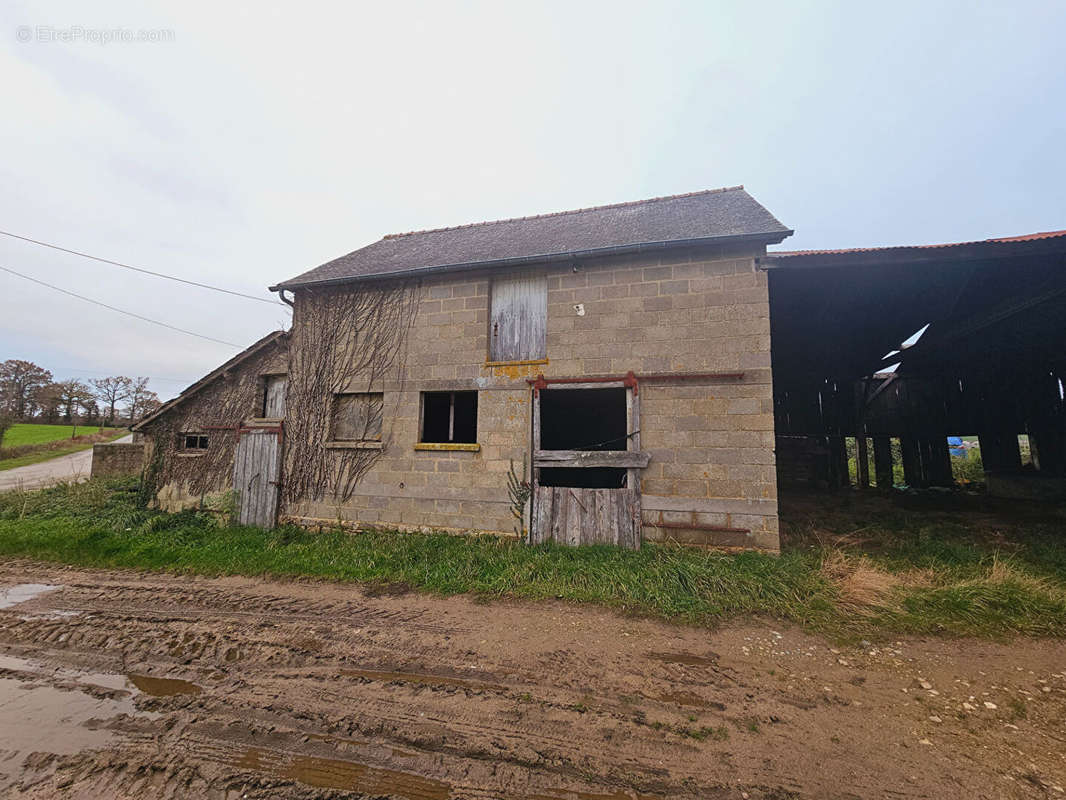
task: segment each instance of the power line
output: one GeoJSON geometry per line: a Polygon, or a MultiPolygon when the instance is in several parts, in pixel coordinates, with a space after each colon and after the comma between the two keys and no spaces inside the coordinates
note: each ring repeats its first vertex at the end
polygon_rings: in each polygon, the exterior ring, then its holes
{"type": "Polygon", "coordinates": [[[39,280],[0,265],[1,270],[32,282],[60,292],[67,295],[108,309],[126,315],[172,330],[213,342],[241,349],[243,346],[190,331],[122,309],[101,302],[39,280]]]}
{"type": "Polygon", "coordinates": [[[5,231],[0,230],[0,234],[27,242],[59,251],[145,274],[231,295],[273,305],[285,305],[277,301],[268,299],[201,283],[178,277],[157,272],[92,255],[5,231]]]}
{"type": "MultiPolygon", "coordinates": [[[[95,371],[78,368],[58,367],[54,367],[51,371],[54,373],[81,373],[93,377],[101,378],[106,377],[112,377],[114,373],[95,371]]],[[[152,376],[142,376],[138,375],[137,377],[147,377],[153,381],[168,382],[186,385],[194,383],[196,379],[184,378],[180,379],[176,378],[152,376]]]]}

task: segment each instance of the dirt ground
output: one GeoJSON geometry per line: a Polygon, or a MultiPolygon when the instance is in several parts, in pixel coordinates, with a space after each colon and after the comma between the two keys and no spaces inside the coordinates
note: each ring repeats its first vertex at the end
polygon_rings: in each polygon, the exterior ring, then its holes
{"type": "Polygon", "coordinates": [[[3,561],[0,574],[0,796],[42,798],[501,798],[533,800],[647,800],[654,798],[1031,798],[1061,797],[1066,780],[1066,642],[1020,640],[1008,643],[914,639],[843,646],[758,620],[714,631],[631,618],[603,610],[557,603],[477,602],[468,598],[440,599],[389,587],[180,577],[72,569],[3,561]]]}

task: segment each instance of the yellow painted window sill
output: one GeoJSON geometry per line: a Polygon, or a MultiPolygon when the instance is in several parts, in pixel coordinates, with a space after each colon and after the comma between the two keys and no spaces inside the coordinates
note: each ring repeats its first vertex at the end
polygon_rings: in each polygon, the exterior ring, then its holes
{"type": "Polygon", "coordinates": [[[475,443],[416,443],[413,449],[421,451],[454,451],[479,452],[482,445],[475,443]]]}
{"type": "Polygon", "coordinates": [[[507,361],[486,361],[484,366],[489,368],[494,367],[519,366],[536,365],[545,365],[549,363],[549,361],[546,357],[542,359],[507,361]]]}
{"type": "Polygon", "coordinates": [[[183,458],[195,458],[202,457],[206,455],[206,451],[202,452],[178,452],[176,455],[183,458]]]}
{"type": "Polygon", "coordinates": [[[325,443],[326,449],[383,449],[383,443],[380,441],[334,441],[325,443]]]}

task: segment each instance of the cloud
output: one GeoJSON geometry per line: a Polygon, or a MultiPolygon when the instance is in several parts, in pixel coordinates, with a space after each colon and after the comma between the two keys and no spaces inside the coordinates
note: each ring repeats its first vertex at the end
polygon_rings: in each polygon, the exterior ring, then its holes
{"type": "MultiPolygon", "coordinates": [[[[0,36],[1,148],[0,227],[80,250],[253,293],[392,232],[556,210],[741,183],[798,233],[789,247],[862,245],[964,239],[1063,227],[1066,112],[1058,33],[1066,23],[1066,6],[1050,2],[986,8],[905,2],[881,9],[846,3],[489,3],[303,4],[279,11],[251,3],[102,2],[87,6],[60,0],[43,11],[33,4],[12,7],[0,36]],[[153,43],[19,43],[18,24],[171,30],[172,41],[153,43]]],[[[30,358],[54,367],[196,379],[230,356],[233,350],[153,327],[0,274],[0,356],[30,358]]],[[[249,343],[287,321],[282,310],[165,282],[0,239],[0,264],[160,320],[223,339],[249,343]]],[[[154,386],[164,397],[181,386],[161,381],[154,386]]]]}

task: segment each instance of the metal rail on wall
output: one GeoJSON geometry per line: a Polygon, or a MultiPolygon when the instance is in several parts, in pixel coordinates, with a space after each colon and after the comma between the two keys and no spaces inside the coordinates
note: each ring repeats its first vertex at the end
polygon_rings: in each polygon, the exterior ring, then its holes
{"type": "Polygon", "coordinates": [[[532,386],[536,393],[552,384],[619,383],[628,388],[632,388],[635,394],[639,392],[640,381],[650,382],[700,380],[707,381],[738,381],[744,378],[745,372],[717,373],[693,373],[689,372],[669,373],[647,373],[638,375],[631,371],[621,376],[591,376],[546,378],[542,373],[535,378],[528,378],[527,383],[532,386]]]}

